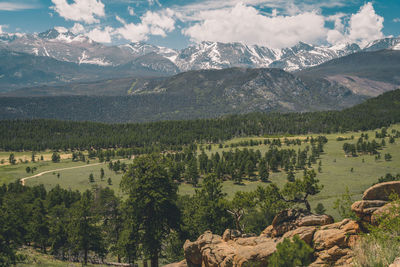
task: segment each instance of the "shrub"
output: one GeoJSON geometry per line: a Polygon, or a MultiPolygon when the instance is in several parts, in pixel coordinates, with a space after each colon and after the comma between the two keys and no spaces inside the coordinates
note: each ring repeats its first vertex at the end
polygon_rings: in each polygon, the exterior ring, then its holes
{"type": "Polygon", "coordinates": [[[270,257],[270,261],[268,266],[277,267],[302,266],[308,266],[312,261],[312,257],[313,249],[302,240],[296,235],[292,240],[285,238],[283,242],[277,245],[277,251],[270,257]]]}
{"type": "Polygon", "coordinates": [[[362,237],[355,248],[355,255],[354,260],[355,266],[373,266],[380,267],[389,266],[396,258],[400,256],[400,202],[399,197],[396,196],[388,212],[383,214],[378,220],[378,226],[370,226],[370,232],[362,237]]]}

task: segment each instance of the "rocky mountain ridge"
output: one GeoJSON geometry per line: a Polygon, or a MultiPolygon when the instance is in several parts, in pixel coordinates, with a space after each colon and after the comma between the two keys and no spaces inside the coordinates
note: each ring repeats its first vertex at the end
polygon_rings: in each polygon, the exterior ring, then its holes
{"type": "Polygon", "coordinates": [[[116,66],[126,64],[134,60],[141,62],[139,58],[150,54],[154,56],[146,58],[148,66],[149,60],[160,69],[162,65],[174,65],[178,72],[203,69],[218,69],[234,67],[240,67],[259,68],[266,67],[281,68],[287,71],[296,71],[319,65],[327,61],[361,51],[375,51],[385,49],[400,49],[400,38],[388,38],[377,40],[362,48],[355,44],[340,44],[332,46],[315,46],[301,42],[290,48],[276,49],[255,45],[247,45],[239,43],[202,42],[180,50],[176,50],[140,42],[121,45],[106,45],[98,43],[83,35],[75,34],[65,29],[56,28],[37,34],[17,34],[3,33],[0,37],[0,48],[40,56],[50,57],[59,60],[80,64],[84,63],[105,66],[116,66]]]}

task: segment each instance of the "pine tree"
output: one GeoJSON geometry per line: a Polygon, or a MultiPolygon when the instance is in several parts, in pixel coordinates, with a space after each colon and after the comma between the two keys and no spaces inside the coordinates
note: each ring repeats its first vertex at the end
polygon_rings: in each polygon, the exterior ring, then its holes
{"type": "Polygon", "coordinates": [[[30,238],[35,244],[39,245],[43,252],[46,253],[47,240],[49,239],[49,225],[46,216],[47,213],[42,201],[37,198],[34,202],[32,208],[32,215],[31,213],[28,229],[29,227],[29,234],[30,238]]]}
{"type": "Polygon", "coordinates": [[[103,181],[105,174],[104,170],[102,167],[100,170],[100,177],[101,181],[103,181]]]}
{"type": "Polygon", "coordinates": [[[269,177],[269,173],[266,165],[266,162],[262,160],[261,162],[260,160],[259,167],[259,176],[261,181],[263,182],[267,182],[269,177]]]}
{"type": "Polygon", "coordinates": [[[122,191],[128,194],[128,199],[132,213],[126,214],[131,219],[131,223],[141,229],[139,239],[142,245],[144,254],[150,258],[152,267],[158,267],[158,262],[163,242],[170,232],[171,229],[177,229],[179,222],[179,211],[176,205],[178,186],[170,179],[164,159],[154,154],[136,158],[122,179],[121,184],[122,191]]]}
{"type": "Polygon", "coordinates": [[[16,163],[15,155],[12,153],[9,155],[9,162],[11,165],[15,165],[16,163]]]}
{"type": "Polygon", "coordinates": [[[90,173],[89,177],[89,181],[90,183],[94,183],[95,182],[93,173],[90,173]]]}
{"type": "Polygon", "coordinates": [[[315,209],[315,213],[320,215],[325,214],[326,210],[323,205],[322,203],[318,203],[315,209]]]}
{"type": "Polygon", "coordinates": [[[71,221],[68,227],[68,238],[73,250],[76,252],[83,252],[83,263],[86,265],[88,261],[88,255],[91,250],[102,258],[105,254],[105,246],[101,229],[99,225],[99,217],[93,211],[93,194],[88,190],[82,194],[81,200],[72,207],[71,214],[71,221]]]}

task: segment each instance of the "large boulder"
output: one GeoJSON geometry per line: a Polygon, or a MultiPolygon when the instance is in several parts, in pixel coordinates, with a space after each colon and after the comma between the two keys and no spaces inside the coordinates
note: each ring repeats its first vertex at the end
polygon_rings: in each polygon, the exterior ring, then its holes
{"type": "Polygon", "coordinates": [[[379,200],[362,200],[354,203],[351,207],[352,211],[363,221],[369,223],[371,223],[371,218],[372,214],[388,203],[387,201],[379,200]]]}
{"type": "Polygon", "coordinates": [[[358,226],[355,222],[348,220],[332,225],[333,221],[333,217],[326,215],[320,215],[312,214],[308,211],[291,209],[279,213],[274,219],[272,225],[268,227],[260,236],[255,236],[245,237],[237,231],[228,229],[224,232],[223,237],[213,234],[209,231],[206,232],[193,242],[186,240],[184,247],[186,262],[188,267],[224,267],[233,266],[237,267],[246,266],[267,266],[269,258],[276,250],[276,246],[286,238],[291,238],[297,235],[302,240],[314,248],[317,253],[316,256],[321,263],[331,263],[344,258],[348,257],[350,244],[352,241],[351,236],[359,232],[358,226]],[[323,237],[327,239],[322,242],[323,237]]]}
{"type": "Polygon", "coordinates": [[[358,238],[358,235],[361,231],[360,225],[355,221],[347,219],[340,222],[323,226],[320,229],[316,231],[313,237],[313,247],[315,252],[316,260],[312,266],[341,266],[350,264],[352,257],[352,250],[358,238]]]}
{"type": "Polygon", "coordinates": [[[396,260],[388,267],[400,267],[400,257],[398,258],[394,259],[396,260]]]}
{"type": "Polygon", "coordinates": [[[226,242],[219,236],[215,235],[208,231],[207,231],[194,242],[186,241],[184,247],[186,261],[188,267],[199,267],[203,266],[212,267],[245,266],[253,266],[257,263],[258,264],[267,265],[269,256],[273,254],[276,250],[277,240],[261,236],[244,238],[240,237],[226,242]]]}
{"type": "Polygon", "coordinates": [[[390,199],[390,195],[393,193],[400,195],[400,181],[394,181],[390,182],[380,183],[369,188],[364,192],[362,200],[378,200],[389,201],[390,199]]]}
{"type": "Polygon", "coordinates": [[[313,214],[308,211],[296,209],[289,209],[281,212],[276,215],[271,225],[266,228],[262,233],[263,234],[269,237],[279,237],[283,235],[287,232],[295,229],[299,227],[308,226],[320,226],[332,223],[334,221],[332,217],[328,215],[319,215],[313,214]]]}

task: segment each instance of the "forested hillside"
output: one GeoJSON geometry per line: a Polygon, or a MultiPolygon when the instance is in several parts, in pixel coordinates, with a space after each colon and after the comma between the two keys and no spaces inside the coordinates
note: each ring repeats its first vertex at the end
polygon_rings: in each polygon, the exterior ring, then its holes
{"type": "Polygon", "coordinates": [[[7,150],[43,150],[48,148],[53,149],[86,149],[90,147],[100,148],[123,147],[149,147],[154,146],[164,150],[174,146],[179,146],[196,142],[216,142],[229,139],[236,136],[243,136],[277,134],[289,134],[324,133],[373,129],[389,125],[400,121],[400,90],[395,90],[374,98],[354,107],[340,111],[278,114],[252,113],[244,115],[232,115],[215,119],[204,119],[184,121],[169,121],[137,124],[108,124],[88,122],[81,122],[46,120],[6,120],[0,122],[0,149],[7,150]]]}

